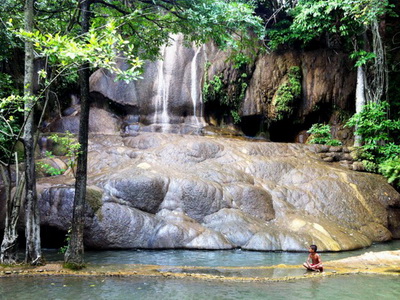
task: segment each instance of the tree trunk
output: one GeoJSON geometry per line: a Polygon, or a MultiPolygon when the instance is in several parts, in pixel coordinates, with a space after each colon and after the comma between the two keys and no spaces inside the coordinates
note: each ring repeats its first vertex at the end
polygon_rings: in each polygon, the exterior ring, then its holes
{"type": "MultiPolygon", "coordinates": [[[[356,113],[360,113],[366,103],[365,90],[365,79],[363,67],[359,66],[357,68],[357,74],[356,95],[356,113]]],[[[362,136],[360,135],[355,135],[354,140],[354,146],[359,147],[362,145],[362,136]]],[[[357,131],[357,127],[356,125],[355,131],[357,131]]]]}
{"type": "MultiPolygon", "coordinates": [[[[81,107],[79,129],[79,136],[78,140],[80,145],[80,152],[77,161],[77,168],[75,186],[75,191],[71,232],[68,248],[65,255],[65,263],[66,263],[75,268],[80,268],[84,265],[84,260],[83,256],[84,252],[83,238],[84,234],[84,215],[86,200],[87,168],[88,137],[89,125],[90,98],[89,97],[89,64],[85,63],[79,73],[80,81],[81,103],[81,107]]],[[[90,4],[89,0],[81,0],[80,5],[82,12],[82,33],[84,34],[89,31],[90,14],[90,4]]]]}
{"type": "Polygon", "coordinates": [[[17,263],[18,259],[18,245],[17,241],[18,239],[17,224],[19,219],[22,196],[25,186],[24,175],[21,179],[19,172],[17,155],[15,152],[16,162],[16,190],[12,196],[11,189],[12,184],[11,181],[11,172],[4,167],[0,165],[0,171],[6,191],[6,206],[5,208],[6,212],[4,228],[4,233],[3,240],[1,245],[0,258],[0,263],[5,264],[13,264],[17,263]]]}
{"type": "MultiPolygon", "coordinates": [[[[42,260],[40,234],[40,221],[36,189],[35,163],[34,152],[34,109],[33,88],[34,66],[34,57],[33,44],[29,41],[25,41],[25,64],[24,85],[25,107],[25,124],[23,137],[25,153],[25,176],[26,184],[25,207],[25,225],[26,247],[26,253],[25,262],[32,264],[41,264],[42,260]]],[[[25,30],[30,33],[33,29],[33,6],[34,0],[26,0],[25,5],[25,30]]]]}

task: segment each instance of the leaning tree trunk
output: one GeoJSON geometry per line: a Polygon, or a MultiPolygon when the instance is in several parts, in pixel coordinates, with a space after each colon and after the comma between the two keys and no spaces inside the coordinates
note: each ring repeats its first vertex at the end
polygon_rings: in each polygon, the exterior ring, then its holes
{"type": "MultiPolygon", "coordinates": [[[[41,264],[42,260],[40,234],[40,221],[38,203],[36,188],[35,162],[34,153],[34,118],[33,114],[34,106],[33,92],[34,64],[34,57],[33,44],[29,41],[25,41],[25,64],[24,85],[25,107],[25,123],[23,140],[25,153],[25,172],[26,184],[25,207],[25,225],[26,247],[26,255],[25,259],[26,263],[35,264],[41,264]]],[[[25,30],[32,33],[33,27],[33,6],[34,0],[26,0],[25,7],[25,30]]]]}
{"type": "MultiPolygon", "coordinates": [[[[356,95],[356,113],[360,113],[366,103],[365,90],[365,78],[363,69],[360,65],[357,68],[357,74],[356,95]]],[[[354,146],[358,147],[362,145],[362,136],[358,134],[356,134],[354,140],[354,146]]],[[[357,125],[355,129],[357,132],[357,125]]]]}
{"type": "Polygon", "coordinates": [[[24,176],[21,177],[19,172],[17,155],[15,152],[16,172],[16,178],[15,180],[16,188],[13,194],[11,191],[12,185],[11,174],[11,170],[6,170],[5,166],[0,165],[0,171],[4,186],[5,186],[5,193],[6,203],[5,207],[6,213],[4,227],[4,234],[0,252],[0,263],[5,264],[15,264],[18,260],[18,237],[17,224],[19,220],[20,210],[22,200],[22,196],[25,186],[25,181],[24,176]]]}
{"type": "MultiPolygon", "coordinates": [[[[79,73],[80,81],[81,103],[81,107],[79,129],[79,136],[78,140],[80,145],[80,150],[77,161],[77,168],[75,186],[75,193],[73,209],[73,214],[69,244],[65,256],[65,263],[69,264],[71,267],[78,268],[82,267],[84,263],[83,255],[84,253],[83,237],[84,233],[84,213],[86,200],[87,168],[88,137],[89,125],[89,113],[90,109],[89,88],[89,64],[85,63],[79,73]]],[[[81,0],[80,5],[82,12],[82,34],[89,32],[90,11],[89,13],[90,4],[89,0],[81,0]]]]}

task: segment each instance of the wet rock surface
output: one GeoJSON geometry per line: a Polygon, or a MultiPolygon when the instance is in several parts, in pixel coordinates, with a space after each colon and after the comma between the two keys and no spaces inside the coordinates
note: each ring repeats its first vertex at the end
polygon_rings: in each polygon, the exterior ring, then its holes
{"type": "MultiPolygon", "coordinates": [[[[90,138],[88,174],[88,203],[86,212],[85,245],[96,249],[151,248],[229,249],[238,247],[251,250],[270,250],[303,251],[312,243],[318,244],[320,250],[340,251],[365,247],[376,241],[385,241],[398,236],[399,224],[393,216],[400,207],[400,196],[381,176],[353,171],[343,167],[322,161],[315,146],[296,144],[283,144],[210,137],[186,136],[171,134],[143,133],[136,136],[94,135],[90,138]]],[[[73,178],[66,176],[39,179],[38,187],[42,225],[67,231],[70,226],[73,198],[73,178]]]]}

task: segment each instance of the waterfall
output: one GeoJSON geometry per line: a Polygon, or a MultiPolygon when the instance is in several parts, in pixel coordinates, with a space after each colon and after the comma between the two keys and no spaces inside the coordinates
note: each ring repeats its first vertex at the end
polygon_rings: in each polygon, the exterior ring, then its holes
{"type": "Polygon", "coordinates": [[[201,102],[200,91],[200,87],[198,78],[197,74],[197,70],[198,66],[197,63],[197,59],[198,55],[202,49],[202,47],[198,47],[192,60],[191,65],[191,97],[193,105],[193,117],[195,121],[195,124],[198,128],[200,125],[199,119],[197,116],[197,101],[200,100],[201,102]]]}
{"type": "MultiPolygon", "coordinates": [[[[160,59],[156,61],[150,61],[146,62],[145,70],[143,75],[143,79],[132,83],[132,88],[127,95],[128,100],[125,103],[137,101],[138,111],[138,118],[141,122],[139,128],[131,126],[132,124],[128,123],[128,130],[140,131],[141,130],[146,131],[170,133],[198,133],[205,126],[205,122],[203,118],[202,105],[201,79],[203,78],[203,62],[205,54],[205,45],[199,46],[193,44],[188,47],[183,41],[183,35],[171,35],[169,43],[160,47],[160,59]]],[[[129,121],[134,118],[124,118],[129,121]]]]}
{"type": "Polygon", "coordinates": [[[196,47],[193,43],[191,48],[185,47],[182,42],[182,36],[174,35],[171,38],[171,44],[162,46],[160,50],[162,60],[156,61],[156,94],[153,99],[154,107],[154,113],[153,120],[154,130],[164,132],[188,132],[193,131],[193,127],[198,128],[203,126],[201,107],[199,107],[201,103],[200,73],[199,68],[203,46],[196,47]],[[191,113],[183,112],[180,116],[176,114],[177,108],[176,103],[191,102],[193,109],[191,113]]]}
{"type": "Polygon", "coordinates": [[[158,61],[157,66],[157,72],[158,76],[157,81],[157,94],[155,98],[154,124],[161,124],[161,130],[168,129],[170,120],[168,113],[168,107],[169,85],[169,81],[167,76],[165,76],[165,69],[164,67],[165,63],[166,49],[166,45],[162,46],[160,51],[163,55],[164,59],[158,61]],[[159,113],[161,110],[161,116],[159,113]]]}

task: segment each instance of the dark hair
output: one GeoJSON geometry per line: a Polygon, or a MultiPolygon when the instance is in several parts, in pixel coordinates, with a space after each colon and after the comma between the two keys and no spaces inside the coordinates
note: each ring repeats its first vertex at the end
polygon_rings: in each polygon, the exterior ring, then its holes
{"type": "Polygon", "coordinates": [[[310,248],[315,252],[317,252],[317,246],[315,245],[310,245],[310,248]]]}

